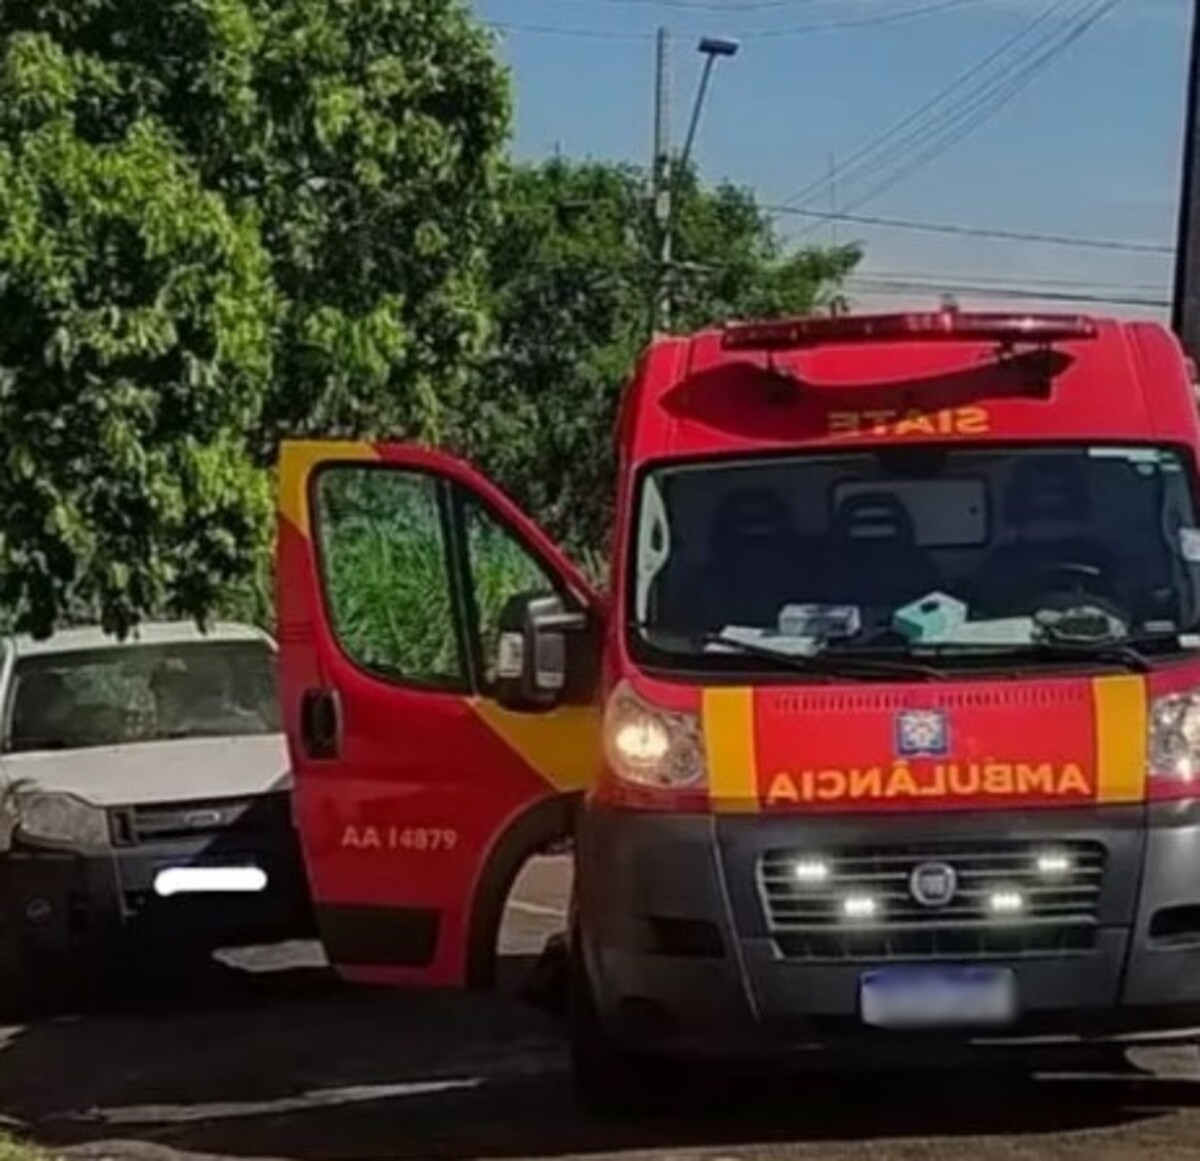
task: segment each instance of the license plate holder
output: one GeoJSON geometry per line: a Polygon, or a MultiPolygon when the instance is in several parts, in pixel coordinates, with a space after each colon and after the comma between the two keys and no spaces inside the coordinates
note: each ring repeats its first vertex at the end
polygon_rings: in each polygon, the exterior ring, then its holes
{"type": "Polygon", "coordinates": [[[901,966],[873,969],[860,976],[859,996],[861,1021],[870,1026],[895,1030],[926,1031],[973,1028],[995,1028],[1011,1024],[1017,1016],[1017,993],[1015,972],[1008,968],[985,966],[901,966]]]}

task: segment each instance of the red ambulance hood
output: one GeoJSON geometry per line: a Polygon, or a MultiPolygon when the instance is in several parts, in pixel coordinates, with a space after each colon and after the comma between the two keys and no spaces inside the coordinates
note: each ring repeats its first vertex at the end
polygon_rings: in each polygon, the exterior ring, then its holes
{"type": "Polygon", "coordinates": [[[1147,755],[1147,691],[1145,678],[1125,675],[1092,678],[1010,679],[893,685],[714,688],[703,691],[700,708],[713,808],[733,811],[852,812],[1028,809],[1136,802],[1144,799],[1147,755]]]}

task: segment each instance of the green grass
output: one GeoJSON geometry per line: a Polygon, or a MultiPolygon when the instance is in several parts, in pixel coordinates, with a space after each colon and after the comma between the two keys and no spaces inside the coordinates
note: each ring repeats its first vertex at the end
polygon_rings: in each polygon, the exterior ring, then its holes
{"type": "Polygon", "coordinates": [[[49,1155],[37,1147],[20,1141],[7,1133],[0,1131],[0,1161],[49,1161],[49,1155]]]}
{"type": "MultiPolygon", "coordinates": [[[[399,473],[341,469],[329,472],[321,479],[321,546],[331,610],[339,638],[352,657],[370,669],[424,679],[454,680],[461,677],[451,600],[452,591],[435,494],[430,480],[399,473]]],[[[494,657],[500,612],[511,596],[528,591],[547,591],[552,587],[538,565],[505,530],[470,503],[464,509],[471,577],[470,591],[477,608],[485,663],[494,657]]]]}

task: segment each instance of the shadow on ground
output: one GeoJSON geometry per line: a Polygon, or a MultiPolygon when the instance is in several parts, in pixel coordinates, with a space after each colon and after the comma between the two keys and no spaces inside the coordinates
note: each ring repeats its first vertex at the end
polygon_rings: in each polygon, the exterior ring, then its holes
{"type": "Polygon", "coordinates": [[[166,1156],[172,1151],[236,1157],[288,1157],[297,1159],[543,1157],[663,1148],[805,1142],[817,1145],[885,1138],[916,1141],[982,1135],[1028,1135],[1126,1125],[1200,1105],[1200,1086],[1186,1077],[1140,1076],[1087,1080],[1057,1079],[989,1087],[981,1084],[891,1085],[819,1082],[810,1077],[726,1078],[711,1091],[697,1089],[689,1117],[614,1126],[586,1118],[572,1100],[558,1028],[553,1021],[507,997],[375,992],[342,988],[320,967],[253,974],[216,965],[192,975],[132,985],[101,1014],[58,1020],[0,1034],[0,1109],[40,1143],[98,1157],[166,1156]]]}

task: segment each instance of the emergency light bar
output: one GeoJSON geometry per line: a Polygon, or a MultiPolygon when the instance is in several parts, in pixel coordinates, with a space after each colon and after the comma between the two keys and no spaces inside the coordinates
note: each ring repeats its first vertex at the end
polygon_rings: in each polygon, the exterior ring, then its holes
{"type": "Polygon", "coordinates": [[[938,312],[826,317],[804,317],[784,320],[727,324],[721,342],[726,350],[782,350],[838,344],[956,341],[991,341],[1001,344],[1025,343],[1043,345],[1065,341],[1094,339],[1098,333],[1096,321],[1086,316],[991,313],[964,313],[952,309],[938,312]]]}

